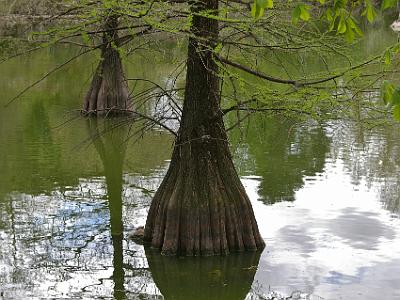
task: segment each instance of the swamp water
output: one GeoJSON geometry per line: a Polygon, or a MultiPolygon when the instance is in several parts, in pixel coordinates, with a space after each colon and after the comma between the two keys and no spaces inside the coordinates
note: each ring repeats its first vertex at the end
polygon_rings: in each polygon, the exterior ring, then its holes
{"type": "MultiPolygon", "coordinates": [[[[231,140],[236,165],[252,202],[260,229],[267,246],[263,252],[210,258],[169,258],[150,252],[126,237],[131,228],[144,225],[151,198],[165,174],[172,149],[172,136],[163,131],[152,131],[137,139],[135,123],[104,134],[112,121],[72,118],[80,106],[94,63],[83,58],[49,78],[6,109],[0,111],[0,299],[273,299],[380,299],[391,300],[400,299],[400,131],[394,127],[369,130],[362,127],[338,122],[319,127],[312,123],[299,123],[279,117],[254,117],[242,134],[232,131],[231,140]]],[[[69,48],[57,48],[44,51],[0,65],[0,105],[4,104],[16,94],[50,69],[73,55],[69,48]]],[[[133,76],[137,74],[164,84],[172,71],[171,63],[176,55],[172,54],[170,63],[140,57],[127,61],[127,73],[133,76]]],[[[150,103],[144,109],[154,109],[150,103]]]]}

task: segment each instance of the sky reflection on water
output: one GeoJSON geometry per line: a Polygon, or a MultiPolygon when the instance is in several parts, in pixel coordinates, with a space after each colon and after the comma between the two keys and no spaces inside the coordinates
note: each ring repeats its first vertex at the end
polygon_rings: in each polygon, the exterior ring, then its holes
{"type": "MultiPolygon", "coordinates": [[[[268,245],[261,256],[253,284],[247,283],[248,299],[257,299],[278,292],[282,295],[290,295],[296,291],[326,299],[395,299],[399,296],[400,264],[400,220],[389,211],[384,209],[379,201],[379,187],[368,187],[362,179],[357,186],[353,185],[341,159],[328,161],[325,165],[324,172],[311,178],[305,178],[305,185],[295,192],[295,201],[282,201],[268,206],[259,200],[260,176],[243,176],[243,182],[252,201],[261,232],[268,245]]],[[[48,195],[32,196],[15,192],[7,196],[10,207],[6,208],[3,201],[1,240],[1,284],[5,299],[52,297],[87,298],[93,297],[110,298],[115,294],[114,283],[113,246],[110,233],[110,211],[105,197],[107,189],[104,176],[80,180],[79,186],[59,188],[48,195]]],[[[143,247],[124,238],[121,245],[123,249],[124,297],[129,298],[140,294],[146,299],[158,299],[162,294],[153,279],[143,247]]],[[[160,182],[165,169],[161,169],[144,178],[135,174],[124,174],[123,179],[123,222],[125,226],[124,237],[133,226],[143,225],[150,199],[149,194],[131,186],[140,186],[153,191],[160,182]]],[[[181,268],[183,275],[173,275],[195,277],[201,270],[191,266],[189,259],[185,268],[184,261],[181,268]]],[[[217,264],[205,273],[218,278],[222,276],[221,272],[234,272],[234,266],[222,271],[217,264]]],[[[181,289],[175,296],[166,299],[183,299],[190,290],[181,289]]],[[[216,294],[214,299],[233,299],[229,298],[216,294]]],[[[159,285],[164,283],[158,274],[159,285]]],[[[171,282],[170,287],[167,295],[171,295],[171,282]]],[[[173,282],[173,278],[163,278],[173,282]]]]}
{"type": "MultiPolygon", "coordinates": [[[[65,122],[64,113],[80,106],[79,89],[82,81],[71,73],[89,77],[90,69],[83,62],[67,72],[56,75],[20,103],[0,113],[0,256],[0,299],[94,299],[164,299],[182,299],[193,297],[194,289],[199,299],[260,299],[280,295],[314,299],[393,300],[400,298],[400,230],[399,205],[400,139],[398,128],[386,128],[369,131],[354,124],[330,124],[323,128],[311,123],[300,124],[280,117],[260,119],[254,118],[244,139],[240,143],[237,133],[231,132],[232,147],[236,164],[253,205],[262,235],[268,245],[260,256],[247,256],[208,260],[201,263],[196,259],[161,258],[152,255],[149,263],[144,248],[125,238],[131,229],[144,224],[151,196],[160,183],[167,167],[171,151],[172,138],[162,131],[153,132],[136,141],[123,144],[116,142],[124,136],[102,137],[102,145],[93,143],[86,147],[78,147],[95,129],[84,120],[78,120],[60,128],[55,127],[65,122]],[[178,286],[181,282],[195,286],[193,290],[178,286]]],[[[44,59],[46,67],[66,58],[70,52],[61,49],[38,60],[31,59],[32,66],[24,76],[20,75],[20,61],[5,66],[16,82],[11,82],[1,72],[0,89],[5,92],[4,101],[20,87],[26,86],[42,71],[37,65],[44,59]]],[[[150,71],[155,80],[166,78],[171,66],[148,60],[144,64],[136,62],[128,67],[128,74],[138,66],[150,71]]]]}

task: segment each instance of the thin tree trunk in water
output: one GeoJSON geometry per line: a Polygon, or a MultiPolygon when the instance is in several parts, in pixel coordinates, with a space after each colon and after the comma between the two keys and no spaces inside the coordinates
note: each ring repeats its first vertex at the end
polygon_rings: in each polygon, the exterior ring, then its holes
{"type": "MultiPolygon", "coordinates": [[[[221,255],[236,251],[256,251],[264,248],[264,242],[260,235],[250,201],[233,165],[220,107],[218,68],[212,56],[212,43],[203,43],[204,39],[190,38],[188,49],[187,76],[182,120],[169,169],[152,202],[145,227],[145,241],[155,248],[159,248],[166,255],[221,255]]],[[[212,19],[196,16],[193,17],[192,33],[199,38],[218,37],[218,22],[212,19]]],[[[191,8],[195,13],[204,10],[210,11],[218,9],[218,0],[207,0],[191,8]]]]}
{"type": "Polygon", "coordinates": [[[101,115],[108,114],[125,114],[130,108],[128,87],[125,78],[120,55],[117,48],[118,34],[116,30],[118,26],[118,17],[114,16],[111,16],[106,19],[104,30],[106,31],[103,36],[103,45],[101,49],[101,60],[98,65],[93,78],[89,89],[84,100],[83,114],[87,114],[101,115]]]}

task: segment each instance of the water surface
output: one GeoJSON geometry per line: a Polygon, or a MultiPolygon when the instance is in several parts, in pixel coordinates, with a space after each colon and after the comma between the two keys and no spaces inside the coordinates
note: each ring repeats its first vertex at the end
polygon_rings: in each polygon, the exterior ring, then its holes
{"type": "MultiPolygon", "coordinates": [[[[366,129],[361,124],[334,122],[321,126],[312,122],[300,122],[279,116],[255,116],[242,132],[233,131],[230,136],[236,165],[253,205],[259,226],[267,245],[262,253],[210,258],[165,258],[129,240],[126,235],[133,228],[144,224],[150,202],[168,167],[173,138],[165,131],[155,130],[142,135],[136,134],[138,127],[134,122],[113,131],[107,131],[117,120],[98,120],[77,118],[64,124],[75,116],[95,66],[92,58],[83,58],[45,81],[0,113],[0,299],[269,299],[273,296],[318,299],[400,299],[400,207],[399,198],[400,136],[398,127],[366,129]]],[[[4,104],[20,90],[74,53],[68,47],[47,50],[1,65],[0,80],[0,104],[4,104]]],[[[141,75],[166,85],[173,68],[170,63],[183,55],[172,46],[166,53],[129,59],[126,63],[128,76],[141,75]]],[[[149,104],[142,109],[152,112],[157,106],[149,104]]]]}

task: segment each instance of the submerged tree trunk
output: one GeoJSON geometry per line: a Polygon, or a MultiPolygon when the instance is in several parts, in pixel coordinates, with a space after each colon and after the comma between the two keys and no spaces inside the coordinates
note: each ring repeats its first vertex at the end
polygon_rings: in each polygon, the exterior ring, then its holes
{"type": "Polygon", "coordinates": [[[118,35],[117,31],[118,23],[118,17],[114,16],[109,16],[105,22],[103,38],[103,44],[101,48],[101,60],[98,65],[93,78],[89,89],[84,100],[83,113],[96,115],[123,114],[127,113],[130,108],[128,86],[124,76],[123,68],[120,55],[117,48],[118,44],[118,35]]]}
{"type": "MultiPolygon", "coordinates": [[[[218,22],[214,19],[202,17],[195,14],[193,19],[192,32],[195,37],[189,38],[186,85],[182,120],[169,169],[152,202],[145,227],[145,241],[155,248],[160,248],[163,255],[221,255],[236,251],[254,251],[263,249],[264,242],[260,235],[250,201],[238,176],[233,164],[220,107],[218,67],[213,58],[212,50],[213,42],[204,43],[204,40],[218,37],[218,22]]],[[[206,0],[191,8],[194,12],[209,11],[218,11],[218,0],[206,0]]]]}

